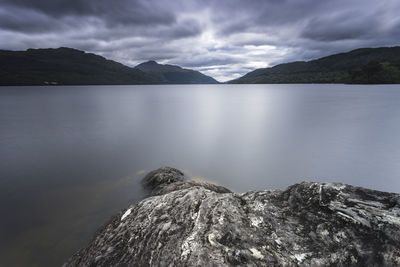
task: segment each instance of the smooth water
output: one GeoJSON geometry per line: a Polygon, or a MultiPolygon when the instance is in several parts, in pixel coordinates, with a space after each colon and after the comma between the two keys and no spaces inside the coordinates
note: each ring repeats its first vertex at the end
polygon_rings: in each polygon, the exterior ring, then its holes
{"type": "Polygon", "coordinates": [[[400,192],[400,86],[310,85],[166,85],[160,86],[108,86],[0,87],[0,266],[60,266],[69,255],[88,242],[97,227],[105,223],[111,215],[143,197],[139,182],[146,172],[164,165],[173,166],[185,171],[188,177],[215,181],[238,192],[254,189],[279,189],[301,181],[341,182],[384,191],[400,192]]]}

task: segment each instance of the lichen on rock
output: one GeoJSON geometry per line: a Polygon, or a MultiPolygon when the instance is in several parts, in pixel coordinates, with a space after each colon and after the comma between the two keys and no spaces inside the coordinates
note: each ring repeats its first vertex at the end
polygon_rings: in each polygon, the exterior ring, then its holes
{"type": "Polygon", "coordinates": [[[319,183],[305,182],[291,186],[285,190],[269,190],[234,193],[224,187],[203,182],[183,181],[183,173],[173,168],[165,167],[149,173],[142,182],[149,190],[150,196],[136,204],[131,205],[112,218],[110,222],[97,232],[90,244],[69,259],[65,266],[228,266],[234,265],[263,266],[400,266],[400,198],[398,194],[381,192],[342,184],[319,183]]]}

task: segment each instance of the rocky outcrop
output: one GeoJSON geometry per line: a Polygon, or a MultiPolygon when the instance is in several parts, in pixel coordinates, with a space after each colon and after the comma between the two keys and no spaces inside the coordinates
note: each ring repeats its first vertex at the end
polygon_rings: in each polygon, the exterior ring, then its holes
{"type": "Polygon", "coordinates": [[[150,172],[142,179],[142,184],[144,188],[150,195],[154,195],[158,194],[165,187],[172,183],[181,182],[184,180],[184,173],[177,169],[169,167],[163,167],[156,170],[150,172]]]}
{"type": "Polygon", "coordinates": [[[98,231],[89,245],[70,258],[65,266],[227,266],[236,265],[261,266],[400,266],[400,198],[398,194],[380,192],[342,184],[319,183],[305,182],[291,186],[285,190],[275,190],[253,191],[245,193],[234,193],[223,187],[206,183],[192,182],[183,182],[183,174],[174,168],[162,168],[147,175],[144,183],[150,190],[152,195],[138,203],[130,206],[112,218],[110,222],[98,231]]]}

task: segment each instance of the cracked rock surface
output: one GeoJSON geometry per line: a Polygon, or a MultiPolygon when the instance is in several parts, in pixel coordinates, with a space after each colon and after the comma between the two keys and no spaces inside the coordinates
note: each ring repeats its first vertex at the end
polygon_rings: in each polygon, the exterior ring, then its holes
{"type": "Polygon", "coordinates": [[[144,178],[144,185],[148,187],[151,196],[125,209],[111,219],[109,223],[98,230],[90,244],[69,259],[65,266],[228,266],[236,265],[263,266],[400,266],[400,195],[376,191],[340,184],[305,182],[291,186],[284,190],[274,190],[252,191],[245,193],[234,193],[224,187],[202,182],[183,182],[183,173],[173,168],[165,167],[152,172],[144,178]],[[152,182],[146,183],[146,178],[152,182]]]}

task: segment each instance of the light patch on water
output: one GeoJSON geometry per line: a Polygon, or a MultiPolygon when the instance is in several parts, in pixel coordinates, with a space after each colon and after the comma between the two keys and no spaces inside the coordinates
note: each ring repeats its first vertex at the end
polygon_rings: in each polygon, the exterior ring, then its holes
{"type": "Polygon", "coordinates": [[[218,182],[211,180],[208,179],[203,177],[192,177],[191,176],[190,181],[201,182],[205,182],[215,185],[221,185],[218,182]]]}
{"type": "Polygon", "coordinates": [[[220,186],[221,184],[214,180],[210,179],[209,178],[196,175],[189,171],[189,170],[181,168],[180,170],[182,170],[188,178],[189,181],[200,182],[206,182],[211,184],[220,186]]]}
{"type": "Polygon", "coordinates": [[[145,174],[147,171],[144,169],[140,170],[139,170],[135,173],[136,175],[137,176],[145,174]]]}

